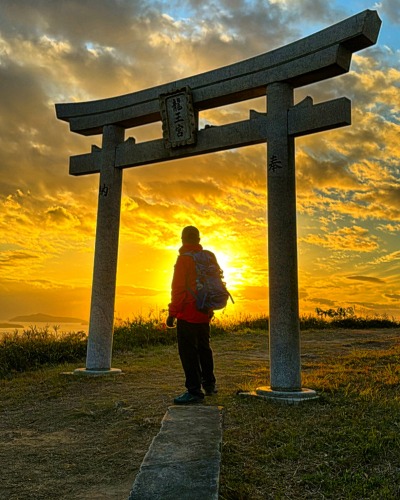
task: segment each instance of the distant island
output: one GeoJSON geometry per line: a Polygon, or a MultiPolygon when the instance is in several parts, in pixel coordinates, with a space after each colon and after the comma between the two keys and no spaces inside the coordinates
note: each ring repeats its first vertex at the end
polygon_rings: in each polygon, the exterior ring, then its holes
{"type": "Polygon", "coordinates": [[[52,316],[47,314],[39,313],[36,314],[17,316],[8,320],[11,322],[16,322],[47,323],[72,323],[87,324],[88,322],[79,318],[69,317],[56,316],[52,316]]]}
{"type": "Polygon", "coordinates": [[[19,328],[23,328],[23,325],[10,323],[0,323],[0,328],[11,328],[15,329],[19,328]]]}

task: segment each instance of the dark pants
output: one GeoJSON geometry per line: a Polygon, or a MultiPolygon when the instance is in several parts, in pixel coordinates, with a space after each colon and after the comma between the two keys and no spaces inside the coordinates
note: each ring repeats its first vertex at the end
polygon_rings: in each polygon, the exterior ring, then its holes
{"type": "Polygon", "coordinates": [[[210,345],[210,325],[207,323],[190,323],[186,321],[177,319],[177,335],[179,355],[185,375],[185,385],[189,393],[196,395],[202,395],[201,386],[206,387],[213,387],[215,383],[213,355],[210,345]]]}

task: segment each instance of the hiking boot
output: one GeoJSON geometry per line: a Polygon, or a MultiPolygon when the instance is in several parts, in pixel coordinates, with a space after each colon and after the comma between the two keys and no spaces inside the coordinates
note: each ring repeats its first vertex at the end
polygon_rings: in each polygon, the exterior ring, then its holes
{"type": "Polygon", "coordinates": [[[204,398],[204,394],[203,396],[197,395],[192,394],[188,392],[185,392],[179,396],[174,399],[174,403],[177,404],[194,404],[203,402],[204,398]]]}
{"type": "Polygon", "coordinates": [[[218,393],[218,391],[215,385],[211,385],[213,386],[207,386],[205,387],[203,386],[206,396],[210,396],[214,395],[218,393]]]}

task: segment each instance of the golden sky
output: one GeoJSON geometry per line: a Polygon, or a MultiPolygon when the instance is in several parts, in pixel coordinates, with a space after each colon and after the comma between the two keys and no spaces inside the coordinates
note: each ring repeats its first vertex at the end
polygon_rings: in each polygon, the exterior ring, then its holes
{"type": "MultiPolygon", "coordinates": [[[[367,1],[284,0],[238,1],[73,0],[1,0],[0,11],[0,319],[8,320],[16,315],[39,313],[87,318],[89,314],[98,190],[98,174],[76,177],[68,175],[69,156],[90,152],[91,144],[101,145],[101,136],[85,137],[70,132],[67,124],[56,119],[54,104],[100,99],[133,92],[230,64],[271,50],[308,35],[368,8],[377,10],[383,22],[378,44],[354,55],[349,74],[296,90],[296,103],[309,94],[317,102],[348,96],[352,101],[352,126],[296,139],[300,312],[355,305],[357,313],[400,315],[400,227],[399,108],[400,98],[399,41],[400,7],[399,0],[367,1]]],[[[266,145],[261,145],[126,170],[124,174],[116,305],[116,315],[123,318],[167,307],[171,278],[183,227],[191,223],[200,229],[203,246],[216,253],[236,303],[228,306],[226,313],[268,313],[268,271],[266,233],[266,145]]],[[[265,99],[260,99],[205,112],[200,114],[200,127],[248,119],[249,108],[265,112],[265,99]]],[[[160,123],[126,131],[138,141],[161,137],[160,123]]]]}

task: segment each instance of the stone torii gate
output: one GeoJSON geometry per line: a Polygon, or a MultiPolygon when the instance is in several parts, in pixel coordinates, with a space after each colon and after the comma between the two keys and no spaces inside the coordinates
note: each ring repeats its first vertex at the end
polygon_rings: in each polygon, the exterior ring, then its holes
{"type": "Polygon", "coordinates": [[[123,169],[267,142],[269,299],[270,386],[257,389],[256,394],[262,397],[306,398],[315,397],[315,392],[301,387],[297,257],[295,170],[295,137],[351,124],[351,102],[345,97],[317,104],[309,97],[294,106],[294,89],[349,72],[352,53],[375,44],[379,33],[381,22],[376,11],[366,10],[312,35],[283,47],[228,66],[170,83],[129,94],[90,102],[56,104],[56,114],[59,119],[69,122],[71,131],[87,136],[102,134],[102,148],[92,146],[91,153],[70,157],[70,174],[75,176],[100,173],[94,268],[86,368],[76,371],[88,374],[112,373],[119,370],[111,368],[111,361],[122,179],[123,169]],[[248,120],[198,130],[198,115],[199,111],[259,97],[267,95],[267,113],[251,112],[248,120]],[[162,120],[163,138],[136,144],[133,138],[124,139],[125,129],[162,120]]]}

